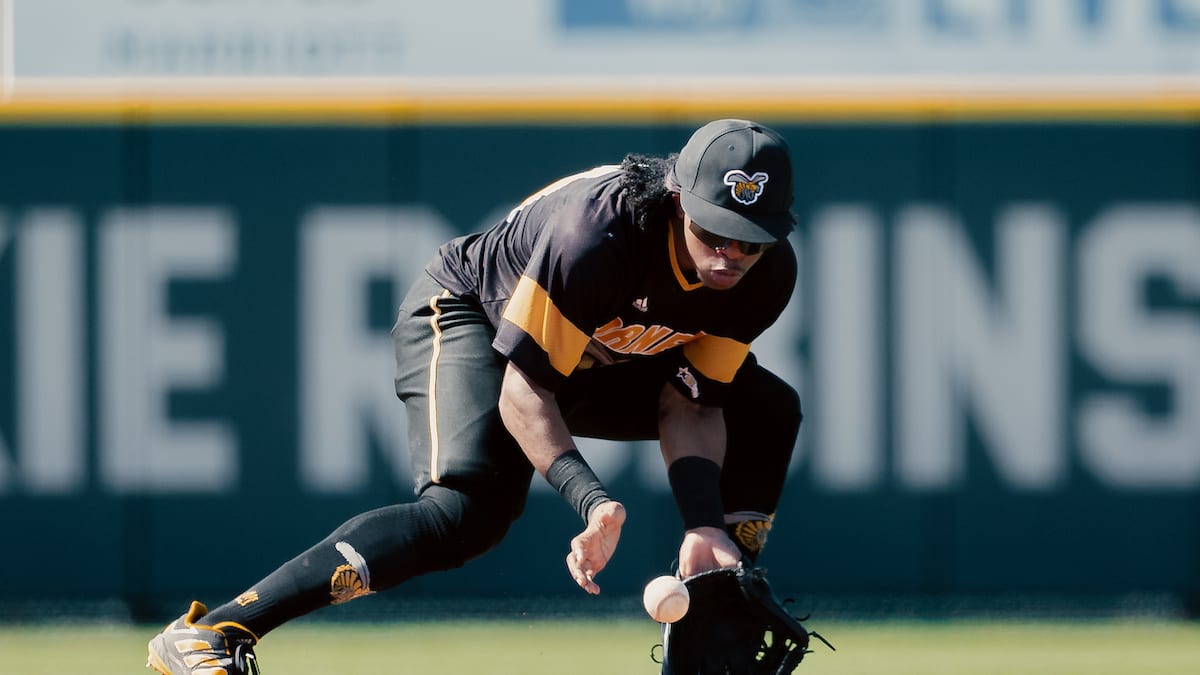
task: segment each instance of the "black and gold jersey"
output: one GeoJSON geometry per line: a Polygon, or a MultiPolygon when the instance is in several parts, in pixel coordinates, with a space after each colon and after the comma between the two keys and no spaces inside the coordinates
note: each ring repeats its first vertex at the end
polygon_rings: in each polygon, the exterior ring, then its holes
{"type": "Polygon", "coordinates": [[[553,390],[576,369],[602,366],[629,359],[664,355],[677,361],[670,370],[672,381],[685,395],[706,405],[720,405],[727,385],[749,353],[750,343],[776,320],[789,300],[796,280],[796,258],[786,241],[767,250],[757,264],[731,289],[713,291],[683,272],[669,226],[665,222],[639,228],[620,184],[620,168],[612,164],[569,176],[529,197],[502,222],[482,232],[454,239],[443,246],[426,271],[448,291],[479,302],[497,331],[493,347],[539,384],[553,390]]]}

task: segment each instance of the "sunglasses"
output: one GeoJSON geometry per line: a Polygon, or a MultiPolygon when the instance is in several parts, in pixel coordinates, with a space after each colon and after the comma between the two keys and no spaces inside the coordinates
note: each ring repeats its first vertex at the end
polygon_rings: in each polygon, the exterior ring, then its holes
{"type": "Polygon", "coordinates": [[[772,246],[775,242],[765,243],[752,243],[720,236],[705,230],[689,219],[689,230],[704,245],[718,252],[732,248],[736,248],[744,255],[750,256],[760,254],[772,246]]]}

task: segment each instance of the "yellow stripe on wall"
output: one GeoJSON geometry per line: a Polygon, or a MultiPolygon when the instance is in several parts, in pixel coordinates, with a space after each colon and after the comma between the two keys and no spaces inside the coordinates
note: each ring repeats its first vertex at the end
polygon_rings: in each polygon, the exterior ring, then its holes
{"type": "Polygon", "coordinates": [[[460,92],[387,90],[322,92],[320,84],[310,90],[223,91],[158,93],[113,93],[14,88],[14,94],[0,101],[0,123],[96,124],[101,123],[234,124],[333,124],[337,125],[583,123],[627,124],[682,123],[728,116],[749,117],[771,122],[871,122],[898,123],[932,121],[1200,121],[1200,86],[1144,91],[1005,91],[977,92],[946,89],[828,90],[780,85],[767,91],[694,90],[653,92],[611,90],[583,91],[467,91],[460,92]]]}

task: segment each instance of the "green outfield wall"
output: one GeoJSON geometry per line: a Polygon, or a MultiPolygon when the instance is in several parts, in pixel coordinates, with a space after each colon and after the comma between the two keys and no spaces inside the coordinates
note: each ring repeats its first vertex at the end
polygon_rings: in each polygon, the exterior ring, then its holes
{"type": "MultiPolygon", "coordinates": [[[[411,497],[402,406],[391,393],[390,323],[403,292],[441,240],[491,224],[523,197],[567,172],[621,159],[625,152],[664,153],[678,150],[701,115],[650,114],[502,118],[467,111],[459,121],[367,110],[358,116],[260,109],[223,115],[112,109],[94,115],[32,107],[0,119],[0,533],[0,601],[122,599],[136,606],[193,595],[213,601],[238,592],[357,512],[411,497]]],[[[811,593],[1030,594],[1200,594],[1200,114],[1173,110],[1127,115],[1094,110],[1012,117],[999,110],[961,116],[874,110],[857,117],[768,108],[765,115],[790,141],[795,155],[800,283],[789,311],[754,349],[803,393],[806,421],[764,561],[781,587],[811,593]]],[[[579,524],[574,513],[536,479],[527,514],[501,546],[462,570],[417,580],[396,592],[419,596],[572,593],[561,561],[579,524]]],[[[589,442],[583,449],[630,511],[622,546],[603,580],[608,593],[633,593],[671,563],[680,530],[655,446],[589,442]]]]}

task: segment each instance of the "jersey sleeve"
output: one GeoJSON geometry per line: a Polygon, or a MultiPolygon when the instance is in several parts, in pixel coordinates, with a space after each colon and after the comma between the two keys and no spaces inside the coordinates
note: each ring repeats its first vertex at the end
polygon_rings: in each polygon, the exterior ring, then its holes
{"type": "Polygon", "coordinates": [[[628,257],[620,242],[604,224],[616,217],[611,210],[588,200],[568,199],[541,199],[514,217],[546,219],[547,224],[539,229],[530,258],[502,314],[492,346],[541,386],[555,390],[579,363],[596,327],[609,317],[630,291],[632,274],[628,257]]]}

